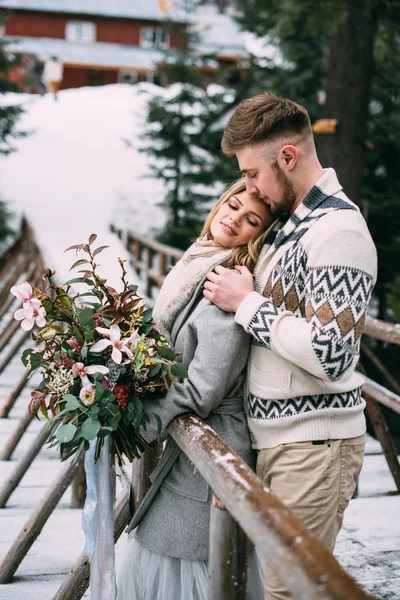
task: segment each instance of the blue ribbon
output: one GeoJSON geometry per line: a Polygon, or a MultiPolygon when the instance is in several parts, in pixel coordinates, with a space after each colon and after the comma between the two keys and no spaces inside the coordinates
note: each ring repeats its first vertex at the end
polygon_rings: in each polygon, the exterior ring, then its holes
{"type": "Polygon", "coordinates": [[[82,516],[82,526],[86,536],[86,542],[84,551],[88,554],[90,561],[90,584],[91,600],[116,600],[115,551],[114,547],[115,493],[115,466],[113,445],[108,435],[104,441],[98,462],[94,462],[96,439],[90,443],[90,447],[85,456],[85,466],[87,485],[87,494],[82,516]]]}

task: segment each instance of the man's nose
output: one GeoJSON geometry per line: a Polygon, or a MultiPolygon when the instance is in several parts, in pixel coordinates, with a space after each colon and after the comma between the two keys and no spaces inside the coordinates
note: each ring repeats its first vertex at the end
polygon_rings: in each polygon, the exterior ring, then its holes
{"type": "Polygon", "coordinates": [[[249,181],[247,181],[246,184],[246,191],[251,195],[259,195],[259,191],[257,187],[253,182],[249,181]]]}

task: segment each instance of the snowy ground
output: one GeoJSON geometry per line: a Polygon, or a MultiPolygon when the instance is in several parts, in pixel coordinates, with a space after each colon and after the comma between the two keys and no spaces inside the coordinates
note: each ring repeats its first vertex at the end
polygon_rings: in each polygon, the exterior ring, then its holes
{"type": "Polygon", "coordinates": [[[20,123],[20,130],[32,132],[29,136],[14,142],[19,151],[6,158],[0,156],[0,192],[3,199],[8,200],[16,211],[25,213],[36,233],[37,239],[44,253],[46,264],[57,269],[61,281],[69,278],[68,268],[73,258],[72,254],[63,255],[63,251],[70,245],[86,241],[91,232],[98,233],[100,245],[112,245],[111,249],[100,256],[104,273],[112,282],[117,272],[115,256],[125,256],[126,252],[115,236],[109,233],[110,222],[143,234],[163,225],[164,213],[155,205],[162,199],[163,187],[162,182],[144,177],[149,174],[147,155],[138,152],[144,127],[146,103],[149,97],[161,89],[151,84],[120,85],[62,91],[57,102],[50,96],[6,95],[1,102],[22,102],[27,110],[20,123]],[[128,147],[124,139],[131,141],[132,147],[128,147]]]}

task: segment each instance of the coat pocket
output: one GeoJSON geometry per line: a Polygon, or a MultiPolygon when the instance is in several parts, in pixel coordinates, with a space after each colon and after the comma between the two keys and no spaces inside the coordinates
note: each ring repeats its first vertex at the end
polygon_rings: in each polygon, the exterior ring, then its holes
{"type": "Polygon", "coordinates": [[[187,458],[185,454],[181,452],[178,459],[168,475],[163,482],[163,486],[182,496],[202,502],[208,502],[210,495],[210,489],[208,484],[191,461],[187,458]]]}

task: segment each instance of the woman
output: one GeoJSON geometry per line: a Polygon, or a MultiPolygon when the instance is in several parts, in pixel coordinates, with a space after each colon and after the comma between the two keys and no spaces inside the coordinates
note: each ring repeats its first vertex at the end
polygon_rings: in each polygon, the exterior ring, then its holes
{"type": "MultiPolygon", "coordinates": [[[[235,323],[232,313],[225,313],[203,297],[203,286],[207,273],[220,263],[228,266],[241,265],[253,268],[272,220],[268,207],[262,200],[247,193],[243,178],[228,189],[213,208],[205,223],[201,236],[188,250],[166,278],[158,296],[153,314],[160,331],[169,336],[176,351],[181,353],[182,362],[188,366],[188,379],[174,381],[166,397],[149,401],[145,408],[159,415],[167,442],[161,461],[151,475],[152,486],[136,512],[128,528],[129,536],[125,562],[118,578],[118,600],[206,600],[209,523],[211,491],[207,483],[165,430],[172,420],[180,414],[192,412],[204,419],[236,453],[254,469],[255,460],[247,427],[243,403],[243,383],[250,344],[249,335],[235,323]]],[[[263,598],[262,577],[256,572],[249,597],[254,600],[263,598]]],[[[143,434],[149,442],[157,438],[157,424],[154,419],[143,434]]]]}

